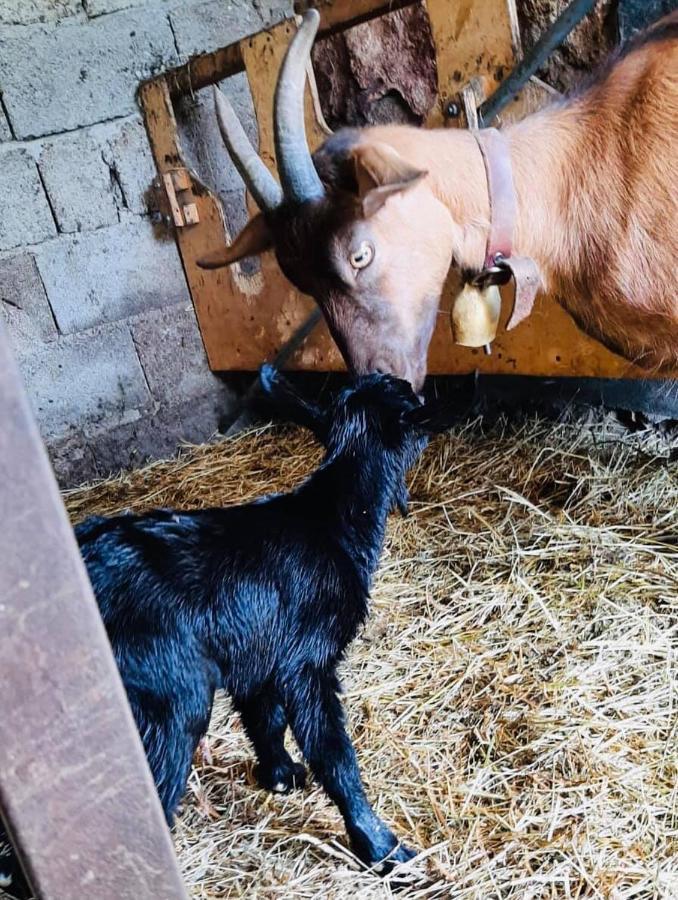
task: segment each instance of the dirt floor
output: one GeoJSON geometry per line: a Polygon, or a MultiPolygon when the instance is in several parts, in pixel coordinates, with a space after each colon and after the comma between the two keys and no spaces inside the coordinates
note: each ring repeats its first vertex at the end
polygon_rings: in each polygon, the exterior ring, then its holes
{"type": "MultiPolygon", "coordinates": [[[[423,851],[412,867],[413,884],[397,895],[412,898],[678,898],[678,459],[668,440],[624,435],[614,427],[531,423],[520,427],[468,428],[436,440],[412,475],[412,515],[392,518],[369,624],[354,645],[344,668],[345,701],[369,796],[380,813],[409,844],[423,851]]],[[[346,848],[340,817],[315,784],[289,797],[272,796],[254,787],[251,751],[224,697],[218,699],[209,733],[211,755],[197,760],[174,839],[191,897],[379,898],[392,895],[390,886],[359,867],[346,848]]],[[[121,479],[67,495],[72,518],[127,508],[226,504],[296,484],[319,460],[319,450],[303,431],[268,427],[213,446],[188,449],[179,462],[157,464],[121,479]]]]}

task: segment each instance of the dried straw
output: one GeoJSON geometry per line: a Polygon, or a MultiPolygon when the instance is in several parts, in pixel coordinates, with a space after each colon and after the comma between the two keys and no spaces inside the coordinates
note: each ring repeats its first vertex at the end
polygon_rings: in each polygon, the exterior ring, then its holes
{"type": "MultiPolygon", "coordinates": [[[[420,853],[404,896],[411,898],[678,898],[678,467],[666,441],[625,437],[606,423],[592,427],[530,423],[517,428],[469,429],[436,440],[412,475],[412,516],[392,518],[369,623],[351,650],[344,672],[346,706],[368,792],[380,814],[420,853]]],[[[391,896],[394,887],[360,868],[347,850],[340,817],[315,784],[289,797],[271,796],[253,786],[251,752],[225,697],[218,699],[210,729],[210,753],[196,760],[185,808],[175,830],[176,847],[192,898],[378,898],[391,896]]],[[[304,432],[267,427],[215,445],[188,449],[180,458],[66,496],[72,518],[130,508],[226,504],[293,485],[314,467],[320,452],[304,432]]]]}

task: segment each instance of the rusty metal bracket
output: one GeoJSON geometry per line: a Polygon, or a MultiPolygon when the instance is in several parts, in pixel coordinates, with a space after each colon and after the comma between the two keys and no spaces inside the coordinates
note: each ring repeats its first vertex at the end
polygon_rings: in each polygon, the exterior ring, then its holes
{"type": "Polygon", "coordinates": [[[160,803],[82,560],[0,321],[0,519],[3,524],[0,561],[0,809],[9,834],[33,890],[41,900],[187,900],[160,803]]]}

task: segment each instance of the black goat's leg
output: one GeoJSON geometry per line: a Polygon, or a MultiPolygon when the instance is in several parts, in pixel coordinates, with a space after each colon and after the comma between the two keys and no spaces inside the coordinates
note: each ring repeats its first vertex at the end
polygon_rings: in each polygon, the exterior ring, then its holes
{"type": "MultiPolygon", "coordinates": [[[[174,822],[174,818],[185,792],[193,757],[200,738],[195,733],[192,725],[174,715],[167,716],[162,719],[149,716],[133,692],[128,697],[163,809],[167,823],[171,829],[174,822]]],[[[205,717],[200,730],[204,733],[207,729],[209,719],[205,717]]]]}
{"type": "Polygon", "coordinates": [[[409,848],[399,844],[398,839],[372,809],[365,794],[354,748],[346,731],[344,712],[338,696],[339,685],[334,672],[306,671],[290,679],[286,687],[287,709],[292,730],[307,761],[328,795],[338,807],[344,819],[353,850],[368,865],[380,864],[381,873],[389,871],[395,863],[407,861],[415,855],[409,848]]]}
{"type": "Polygon", "coordinates": [[[295,788],[301,788],[305,785],[306,775],[305,766],[293,761],[284,746],[284,738],[287,725],[287,718],[283,707],[274,692],[265,690],[246,700],[238,700],[233,703],[240,714],[243,725],[256,753],[258,762],[255,772],[259,784],[266,789],[280,793],[287,793],[295,788]]]}

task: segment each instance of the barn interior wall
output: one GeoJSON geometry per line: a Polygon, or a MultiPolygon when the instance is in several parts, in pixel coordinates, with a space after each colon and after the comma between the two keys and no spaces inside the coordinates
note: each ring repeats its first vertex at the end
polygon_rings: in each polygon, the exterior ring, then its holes
{"type": "Polygon", "coordinates": [[[291,14],[291,0],[0,0],[0,195],[4,201],[0,225],[0,314],[7,325],[38,422],[60,481],[66,486],[173,453],[181,442],[206,440],[235,402],[234,390],[209,372],[174,238],[153,220],[150,202],[155,171],[135,97],[138,82],[199,52],[214,50],[291,14]]]}
{"type": "MultiPolygon", "coordinates": [[[[236,396],[230,384],[210,374],[173,235],[152,216],[154,167],[135,97],[139,81],[204,51],[214,50],[292,13],[290,0],[0,0],[0,195],[4,200],[0,226],[0,315],[7,324],[42,433],[61,483],[68,486],[173,453],[182,441],[205,441],[234,407],[236,396]]],[[[325,42],[315,62],[323,107],[334,127],[392,118],[420,122],[435,95],[433,44],[420,10],[410,9],[325,42]]],[[[633,25],[634,0],[598,0],[595,8],[551,60],[542,75],[559,88],[569,88],[615,44],[617,12],[633,25]]],[[[193,155],[191,131],[181,135],[190,157],[208,184],[221,194],[231,228],[240,226],[244,211],[240,181],[230,169],[221,170],[209,141],[193,155]]],[[[528,48],[568,0],[517,0],[524,44],[528,48]]],[[[228,88],[251,136],[255,131],[243,75],[228,88]]],[[[177,108],[188,107],[200,136],[211,111],[198,94],[177,108]]],[[[647,0],[659,9],[673,0],[647,0]]]]}

